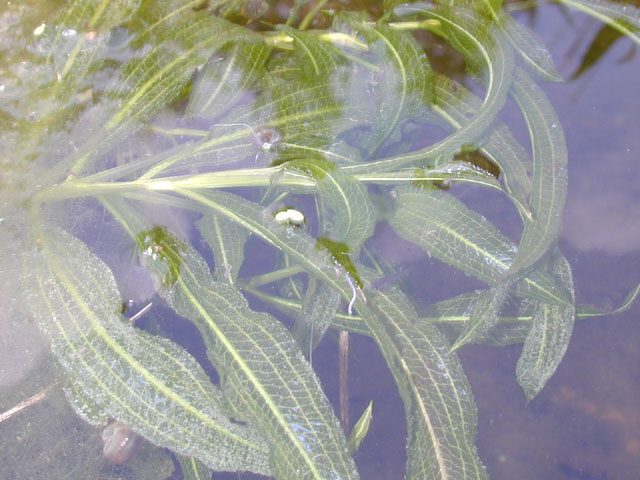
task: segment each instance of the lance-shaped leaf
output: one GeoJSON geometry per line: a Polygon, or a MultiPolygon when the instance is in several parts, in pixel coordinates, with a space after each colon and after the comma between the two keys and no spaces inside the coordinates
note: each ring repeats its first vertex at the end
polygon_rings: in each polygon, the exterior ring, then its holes
{"type": "MultiPolygon", "coordinates": [[[[484,292],[473,292],[459,295],[430,305],[421,312],[418,329],[423,322],[434,324],[454,343],[465,329],[474,306],[484,292]]],[[[519,312],[513,316],[503,315],[498,317],[496,325],[484,332],[484,334],[475,336],[472,343],[500,346],[523,342],[530,329],[532,313],[532,308],[521,308],[519,312]]],[[[533,301],[523,299],[522,305],[532,305],[533,301]]]]}
{"type": "Polygon", "coordinates": [[[360,248],[368,238],[372,236],[377,218],[369,197],[366,185],[349,175],[342,172],[324,158],[312,158],[293,162],[293,166],[305,170],[316,182],[317,198],[319,207],[318,212],[319,221],[321,225],[321,234],[330,238],[334,241],[346,243],[354,257],[358,256],[360,248]]]}
{"type": "Polygon", "coordinates": [[[627,36],[636,43],[640,45],[640,9],[631,4],[619,4],[611,1],[603,0],[559,0],[559,2],[580,11],[592,16],[603,22],[627,36]]]}
{"type": "MultiPolygon", "coordinates": [[[[556,370],[566,351],[571,335],[575,319],[575,309],[573,305],[568,306],[552,305],[541,302],[536,307],[533,315],[531,328],[525,340],[524,346],[516,367],[516,373],[519,383],[523,388],[528,401],[534,398],[542,389],[548,380],[556,370]]],[[[573,283],[570,265],[563,255],[557,253],[552,266],[552,273],[566,290],[573,302],[573,283]]]]}
{"type": "Polygon", "coordinates": [[[430,146],[408,153],[377,160],[361,165],[344,167],[350,173],[359,173],[376,172],[393,170],[413,162],[434,158],[440,155],[451,156],[464,145],[472,144],[482,136],[504,104],[510,86],[513,67],[513,56],[511,50],[505,46],[504,41],[490,30],[480,29],[478,21],[466,12],[450,16],[430,9],[423,4],[414,4],[396,8],[396,12],[401,15],[414,14],[424,14],[437,19],[448,26],[458,39],[463,38],[465,44],[458,46],[470,56],[466,59],[483,71],[483,78],[487,86],[487,91],[481,106],[472,118],[468,119],[460,128],[442,140],[430,146]],[[476,36],[482,31],[482,40],[476,36]]]}
{"type": "Polygon", "coordinates": [[[508,281],[497,285],[489,290],[484,292],[476,299],[464,329],[451,348],[455,350],[467,343],[471,343],[477,339],[482,337],[494,326],[498,323],[500,311],[509,293],[511,285],[508,281]]]}
{"type": "Polygon", "coordinates": [[[178,8],[174,10],[162,8],[152,13],[150,19],[142,14],[138,15],[132,28],[142,30],[130,44],[132,58],[122,68],[107,90],[107,95],[118,101],[118,108],[106,122],[99,137],[89,139],[83,149],[78,154],[71,174],[77,175],[84,170],[90,158],[95,159],[112,148],[115,144],[136,131],[157,112],[166,105],[177,98],[197,67],[205,62],[215,49],[234,39],[240,29],[235,25],[201,11],[195,11],[189,8],[178,8]],[[146,42],[152,42],[153,48],[145,48],[146,42]],[[216,31],[216,35],[211,35],[211,31],[216,31]]]}
{"type": "Polygon", "coordinates": [[[180,272],[174,285],[160,291],[177,313],[191,320],[203,336],[208,356],[218,371],[228,407],[241,419],[255,426],[270,445],[270,465],[273,475],[279,479],[302,478],[322,480],[329,478],[342,479],[359,478],[354,463],[347,451],[346,440],[316,377],[291,335],[280,322],[267,314],[251,311],[241,293],[230,285],[212,281],[205,262],[195,251],[185,246],[183,251],[175,251],[176,244],[167,233],[166,239],[159,239],[160,255],[154,259],[150,256],[145,259],[148,269],[166,271],[169,250],[181,256],[180,272]]]}
{"type": "MultiPolygon", "coordinates": [[[[410,304],[401,298],[397,301],[385,295],[367,294],[367,302],[359,293],[353,299],[356,309],[381,349],[395,377],[405,403],[409,434],[408,478],[415,479],[429,478],[450,479],[485,479],[486,474],[476,455],[474,446],[476,413],[470,389],[455,353],[449,353],[449,345],[434,326],[425,333],[415,327],[415,315],[410,304]]],[[[324,281],[340,292],[343,298],[351,300],[353,293],[346,272],[338,270],[328,254],[315,248],[316,242],[304,232],[289,233],[281,226],[266,222],[259,206],[236,196],[221,192],[209,192],[205,195],[179,188],[180,193],[209,207],[241,224],[284,252],[317,279],[324,281]]],[[[374,278],[359,269],[364,285],[372,284],[374,278]]]]}
{"type": "Polygon", "coordinates": [[[307,358],[311,359],[313,350],[323,337],[331,322],[341,302],[341,297],[339,293],[329,285],[325,283],[320,283],[314,278],[310,278],[301,309],[297,313],[293,330],[293,334],[307,358]]]}
{"type": "Polygon", "coordinates": [[[252,95],[259,79],[265,72],[265,63],[269,54],[269,48],[257,38],[254,42],[246,41],[241,41],[221,50],[210,59],[206,67],[197,77],[187,108],[187,115],[208,118],[218,118],[230,108],[236,105],[243,97],[252,95]]]}
{"type": "Polygon", "coordinates": [[[558,118],[553,108],[542,91],[523,70],[516,68],[512,91],[526,121],[531,139],[533,154],[533,169],[532,192],[530,202],[531,220],[525,219],[523,231],[516,256],[508,272],[509,276],[517,277],[531,269],[540,258],[545,255],[556,242],[562,227],[562,214],[566,197],[568,184],[567,169],[568,157],[564,135],[558,118]]]}
{"type": "MultiPolygon", "coordinates": [[[[390,224],[399,235],[416,244],[437,258],[492,285],[496,285],[505,280],[505,275],[516,254],[516,247],[483,217],[467,208],[464,204],[448,193],[437,190],[429,190],[404,187],[397,189],[397,200],[396,211],[390,220],[390,224]]],[[[517,283],[517,295],[546,299],[547,302],[567,305],[571,303],[566,294],[557,288],[547,274],[540,270],[536,270],[517,283]]]]}
{"type": "Polygon", "coordinates": [[[348,67],[337,73],[347,78],[342,94],[345,98],[345,112],[340,121],[346,130],[356,127],[353,144],[362,149],[364,157],[371,158],[386,142],[400,139],[400,128],[407,120],[414,119],[417,113],[427,108],[431,99],[430,81],[432,73],[423,50],[410,33],[379,24],[374,25],[355,19],[350,15],[343,15],[333,24],[351,29],[368,42],[368,51],[357,54],[343,52],[351,62],[348,67]]]}
{"type": "Polygon", "coordinates": [[[483,0],[483,4],[487,8],[483,9],[505,35],[515,49],[530,67],[540,77],[545,80],[556,81],[563,81],[554,64],[549,52],[535,35],[525,26],[517,22],[510,16],[503,12],[501,5],[497,5],[491,0],[483,0]]]}
{"type": "Polygon", "coordinates": [[[360,445],[368,433],[372,417],[373,403],[371,400],[368,405],[354,426],[348,440],[348,446],[349,452],[353,455],[358,449],[360,445]]]}
{"type": "Polygon", "coordinates": [[[214,257],[216,265],[215,272],[215,276],[216,280],[226,282],[230,284],[235,284],[241,266],[244,260],[244,248],[249,232],[235,223],[224,217],[213,215],[205,215],[202,219],[197,222],[197,226],[205,240],[214,252],[214,257]]]}
{"type": "Polygon", "coordinates": [[[410,304],[396,291],[389,293],[380,293],[369,297],[366,306],[360,303],[357,308],[379,346],[394,377],[405,407],[408,432],[407,479],[436,479],[443,480],[488,479],[487,475],[477,455],[474,443],[476,431],[477,413],[468,382],[456,354],[450,351],[449,345],[444,336],[433,325],[425,324],[419,329],[415,327],[416,317],[410,304]]]}
{"type": "Polygon", "coordinates": [[[214,470],[248,470],[268,474],[268,446],[250,427],[232,422],[222,411],[222,395],[210,382],[204,371],[186,351],[168,340],[152,336],[135,328],[120,318],[121,300],[113,277],[108,267],[88,250],[82,242],[61,230],[42,231],[40,251],[30,255],[26,267],[25,281],[33,314],[52,342],[52,350],[73,382],[73,390],[80,392],[73,406],[88,419],[112,417],[120,420],[155,444],[169,448],[184,455],[197,457],[214,470]]]}

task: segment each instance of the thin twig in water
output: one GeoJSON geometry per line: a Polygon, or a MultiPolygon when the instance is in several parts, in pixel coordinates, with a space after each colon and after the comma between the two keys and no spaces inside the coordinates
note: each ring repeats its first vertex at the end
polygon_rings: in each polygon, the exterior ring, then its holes
{"type": "Polygon", "coordinates": [[[35,404],[45,399],[57,384],[56,382],[30,397],[8,410],[0,414],[0,423],[10,418],[16,414],[30,406],[35,404]]]}

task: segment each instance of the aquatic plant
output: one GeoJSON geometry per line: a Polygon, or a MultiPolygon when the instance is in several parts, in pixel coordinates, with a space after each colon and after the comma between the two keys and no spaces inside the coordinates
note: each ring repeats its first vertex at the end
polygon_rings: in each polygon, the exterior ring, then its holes
{"type": "MultiPolygon", "coordinates": [[[[330,328],[370,336],[378,345],[404,403],[408,434],[406,479],[487,479],[475,447],[476,406],[456,350],[469,343],[524,343],[515,373],[528,399],[535,398],[558,367],[569,342],[575,319],[602,313],[591,307],[576,307],[570,265],[557,246],[567,186],[567,152],[561,123],[536,81],[561,81],[548,53],[534,35],[504,12],[500,1],[454,2],[432,4],[386,1],[379,12],[321,11],[325,2],[297,2],[283,21],[263,2],[74,1],[33,31],[34,41],[23,63],[29,74],[17,76],[1,109],[13,153],[31,173],[27,185],[16,191],[12,214],[28,247],[20,251],[27,302],[64,374],[65,395],[77,413],[93,425],[116,424],[178,454],[186,475],[197,477],[204,471],[248,471],[284,479],[358,479],[352,455],[367,431],[371,408],[347,437],[341,428],[350,426],[343,408],[342,427],[312,368],[312,350],[330,328]],[[387,261],[368,244],[378,222],[387,222],[395,233],[434,257],[486,283],[487,289],[470,292],[421,308],[396,281],[402,268],[387,261]],[[166,306],[198,329],[207,354],[198,360],[171,337],[149,333],[128,321],[118,284],[132,285],[130,255],[113,256],[112,245],[134,254],[166,306]],[[446,190],[451,185],[470,184],[500,192],[511,201],[523,223],[518,243],[446,190]],[[434,71],[415,32],[429,31],[462,55],[468,76],[485,89],[480,97],[454,79],[434,71]],[[515,99],[529,130],[532,149],[528,152],[497,117],[508,97],[515,99]],[[294,325],[291,329],[273,315],[249,306],[245,294],[286,315],[294,325]],[[434,143],[424,142],[429,127],[446,133],[434,143]],[[219,381],[213,382],[204,362],[212,363],[219,381]],[[307,29],[321,19],[328,24],[321,29],[307,29]]],[[[593,0],[563,1],[566,5],[587,11],[640,44],[638,9],[593,0]]],[[[637,287],[619,310],[626,309],[639,293],[637,287]]]]}

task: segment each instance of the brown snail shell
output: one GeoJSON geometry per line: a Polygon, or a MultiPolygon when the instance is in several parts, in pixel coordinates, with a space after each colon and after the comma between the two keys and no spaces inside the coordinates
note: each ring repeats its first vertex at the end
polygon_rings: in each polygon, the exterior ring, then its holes
{"type": "Polygon", "coordinates": [[[140,442],[140,437],[122,422],[118,421],[113,421],[104,428],[101,436],[104,444],[103,451],[104,457],[114,464],[123,464],[133,457],[137,449],[140,442]]]}

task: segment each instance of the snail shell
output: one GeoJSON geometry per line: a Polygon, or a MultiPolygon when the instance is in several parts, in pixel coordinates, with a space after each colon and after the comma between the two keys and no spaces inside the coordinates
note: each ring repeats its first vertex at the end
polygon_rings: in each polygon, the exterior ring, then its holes
{"type": "Polygon", "coordinates": [[[122,464],[131,459],[134,455],[140,442],[140,437],[136,434],[128,427],[123,423],[119,421],[113,421],[104,428],[101,436],[104,444],[103,451],[104,457],[114,464],[122,464]]]}

